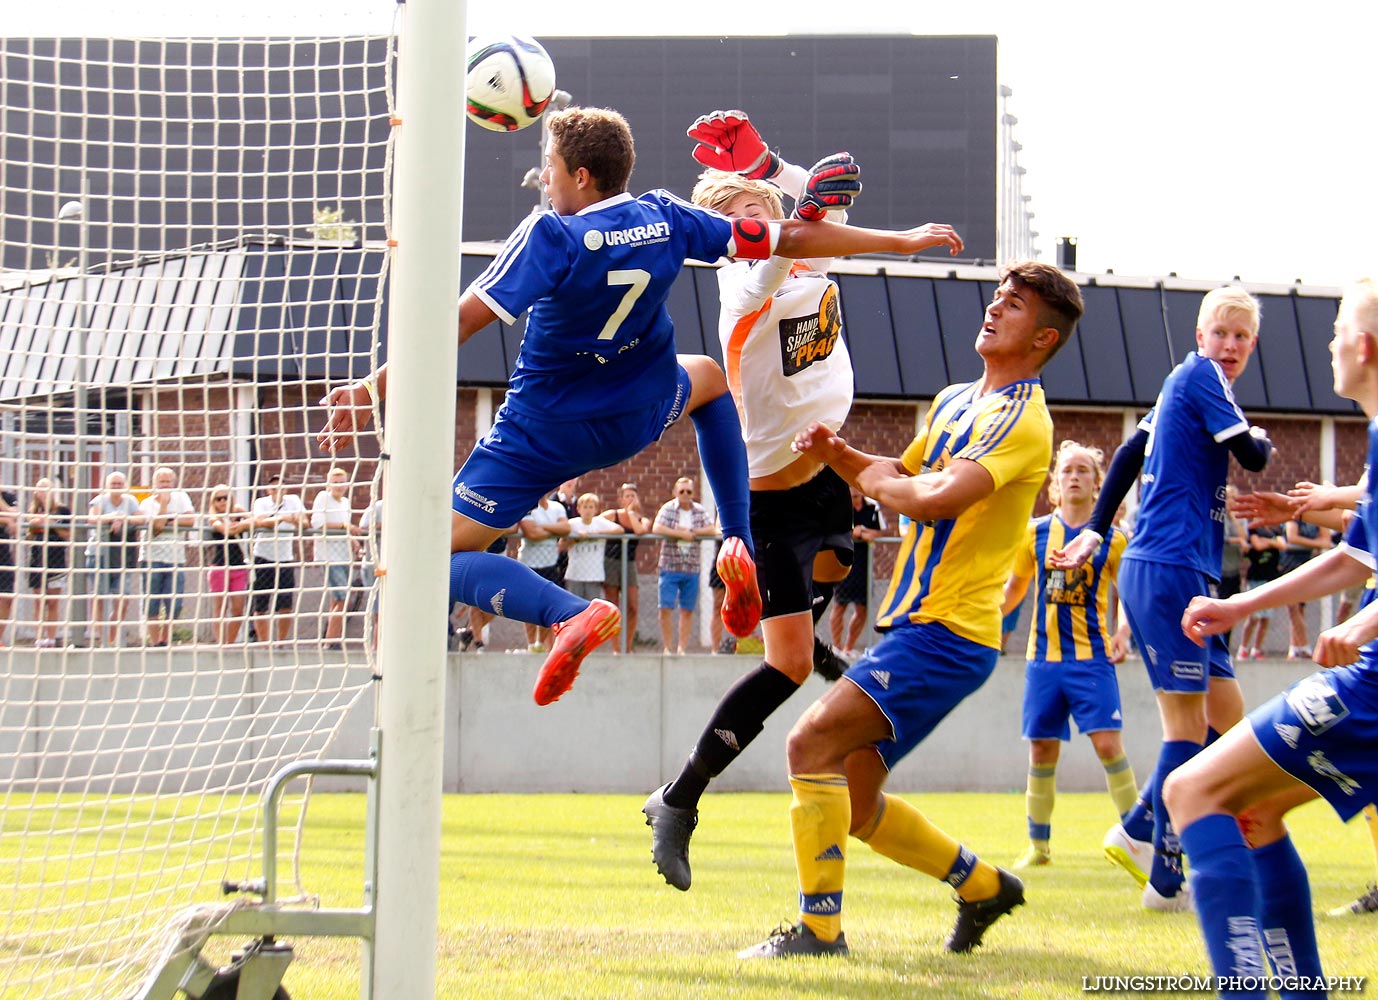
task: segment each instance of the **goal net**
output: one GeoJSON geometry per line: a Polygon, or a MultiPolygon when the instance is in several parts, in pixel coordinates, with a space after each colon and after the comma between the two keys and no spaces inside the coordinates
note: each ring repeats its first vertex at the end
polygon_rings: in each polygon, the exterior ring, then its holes
{"type": "Polygon", "coordinates": [[[370,432],[347,455],[322,455],[315,442],[327,390],[374,367],[385,309],[392,98],[390,3],[370,2],[384,33],[367,37],[293,33],[185,38],[3,37],[0,46],[0,643],[0,998],[126,997],[138,986],[158,929],[177,913],[222,901],[221,883],[260,875],[260,798],[266,779],[290,760],[365,752],[365,740],[336,738],[342,723],[366,735],[371,719],[379,439],[370,432]]]}

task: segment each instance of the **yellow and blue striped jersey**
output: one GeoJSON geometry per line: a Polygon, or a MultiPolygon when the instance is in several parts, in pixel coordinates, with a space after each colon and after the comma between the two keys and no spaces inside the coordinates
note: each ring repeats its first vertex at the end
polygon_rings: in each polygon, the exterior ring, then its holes
{"type": "Polygon", "coordinates": [[[1034,614],[1026,656],[1030,660],[1049,662],[1107,660],[1110,642],[1108,607],[1110,589],[1117,576],[1120,559],[1127,545],[1127,537],[1117,528],[1113,528],[1098,550],[1078,570],[1067,572],[1047,566],[1049,551],[1063,548],[1080,532],[1081,526],[1072,528],[1055,512],[1029,522],[1026,541],[1015,559],[1014,574],[1020,577],[1033,577],[1035,582],[1034,614]]]}
{"type": "Polygon", "coordinates": [[[916,475],[940,472],[955,459],[975,460],[991,475],[996,489],[953,519],[911,523],[901,544],[891,582],[877,616],[878,630],[906,622],[940,622],[953,632],[976,643],[998,649],[1000,645],[1002,595],[1037,496],[1046,479],[1052,452],[1052,424],[1039,380],[1022,380],[978,397],[979,382],[950,386],[935,399],[922,429],[900,458],[905,469],[916,475]]]}

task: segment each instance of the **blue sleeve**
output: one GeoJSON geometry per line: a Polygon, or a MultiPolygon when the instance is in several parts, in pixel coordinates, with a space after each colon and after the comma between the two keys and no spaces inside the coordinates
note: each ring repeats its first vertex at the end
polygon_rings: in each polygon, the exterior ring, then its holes
{"type": "Polygon", "coordinates": [[[511,324],[535,302],[551,293],[568,274],[572,258],[564,227],[553,211],[527,217],[508,238],[501,251],[469,288],[505,322],[511,324]]]}
{"type": "Polygon", "coordinates": [[[719,213],[693,205],[664,190],[655,190],[649,195],[661,201],[675,218],[674,229],[685,239],[684,252],[686,258],[711,263],[728,254],[733,234],[731,221],[719,213]]]}
{"type": "Polygon", "coordinates": [[[1249,428],[1248,421],[1234,399],[1232,390],[1220,367],[1213,361],[1202,359],[1192,373],[1196,390],[1190,395],[1198,407],[1203,426],[1216,442],[1222,442],[1249,428]]]}
{"type": "Polygon", "coordinates": [[[1139,427],[1115,452],[1101,488],[1097,503],[1088,526],[1103,537],[1109,537],[1115,514],[1142,470],[1149,434],[1142,421],[1139,427]]]}
{"type": "Polygon", "coordinates": [[[1345,546],[1359,553],[1367,554],[1372,558],[1372,550],[1369,542],[1367,528],[1365,522],[1370,502],[1369,498],[1362,498],[1356,508],[1355,514],[1344,534],[1343,539],[1345,546]]]}

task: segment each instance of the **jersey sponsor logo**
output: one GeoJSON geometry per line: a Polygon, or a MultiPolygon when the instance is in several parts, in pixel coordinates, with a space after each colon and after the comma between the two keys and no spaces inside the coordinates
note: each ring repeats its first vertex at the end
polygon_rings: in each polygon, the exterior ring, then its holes
{"type": "Polygon", "coordinates": [[[1169,668],[1170,673],[1176,678],[1183,680],[1200,680],[1205,676],[1202,663],[1190,661],[1174,661],[1169,668]]]}
{"type": "Polygon", "coordinates": [[[740,750],[739,744],[734,732],[726,729],[714,729],[715,735],[728,747],[735,752],[740,750]]]}
{"type": "Polygon", "coordinates": [[[817,862],[826,861],[844,861],[844,856],[838,844],[834,843],[813,859],[817,862]]]}
{"type": "Polygon", "coordinates": [[[610,247],[625,246],[633,247],[668,241],[671,231],[669,222],[656,222],[645,225],[640,225],[624,229],[602,231],[592,230],[586,231],[583,241],[587,250],[596,252],[605,245],[610,247]]]}
{"type": "Polygon", "coordinates": [[[1284,695],[1285,701],[1309,731],[1316,736],[1324,733],[1349,715],[1349,710],[1333,687],[1320,676],[1312,676],[1302,680],[1284,695]]]}
{"type": "Polygon", "coordinates": [[[1090,603],[1093,569],[1088,563],[1074,570],[1066,570],[1049,568],[1045,590],[1045,603],[1052,604],[1085,607],[1090,603]]]}
{"type": "Polygon", "coordinates": [[[1307,763],[1319,776],[1331,778],[1347,796],[1353,796],[1363,789],[1359,783],[1341,771],[1319,750],[1315,750],[1307,755],[1307,763]]]}
{"type": "Polygon", "coordinates": [[[1274,727],[1275,731],[1279,737],[1289,748],[1296,750],[1301,733],[1301,727],[1280,723],[1274,723],[1274,727]]]}
{"type": "Polygon", "coordinates": [[[826,360],[833,352],[842,328],[836,285],[830,285],[822,297],[817,314],[780,320],[779,333],[781,342],[782,370],[785,377],[791,377],[807,369],[816,362],[826,360]]]}
{"type": "Polygon", "coordinates": [[[454,486],[454,494],[463,501],[490,514],[495,513],[497,502],[470,489],[463,481],[454,486]]]}

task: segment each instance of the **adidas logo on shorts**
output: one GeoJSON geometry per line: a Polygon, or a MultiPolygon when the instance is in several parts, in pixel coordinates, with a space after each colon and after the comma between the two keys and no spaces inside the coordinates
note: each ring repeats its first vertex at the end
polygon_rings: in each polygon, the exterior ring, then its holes
{"type": "Polygon", "coordinates": [[[889,671],[875,670],[871,670],[870,675],[883,690],[888,690],[891,675],[889,671]]]}
{"type": "Polygon", "coordinates": [[[1277,734],[1289,748],[1296,749],[1300,735],[1301,727],[1279,723],[1274,723],[1274,728],[1277,734]]]}

